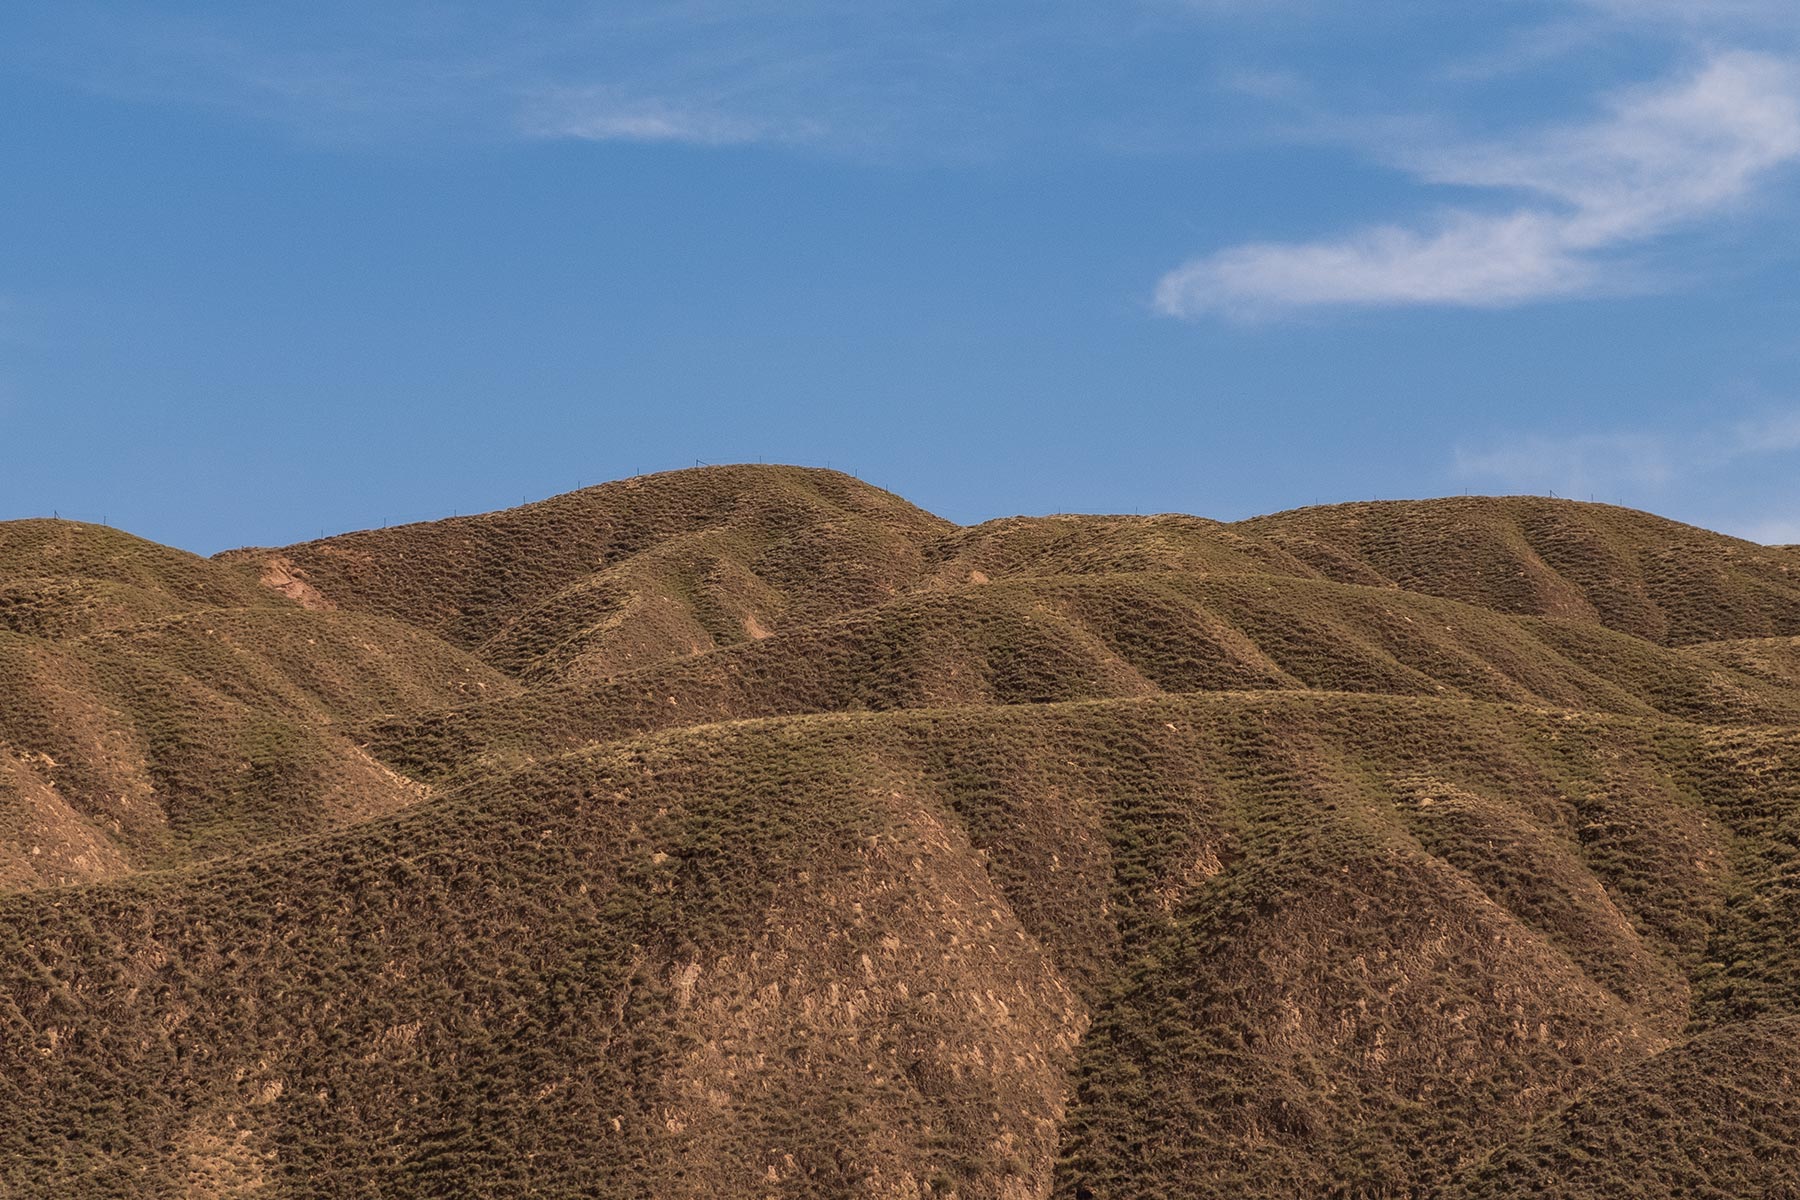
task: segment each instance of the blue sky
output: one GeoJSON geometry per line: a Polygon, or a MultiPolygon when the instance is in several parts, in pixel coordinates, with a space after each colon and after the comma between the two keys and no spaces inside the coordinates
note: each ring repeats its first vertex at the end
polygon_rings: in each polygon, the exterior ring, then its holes
{"type": "Polygon", "coordinates": [[[619,476],[707,461],[789,461],[846,468],[959,521],[1042,511],[1188,511],[1227,519],[1315,502],[1469,492],[1545,492],[1626,503],[1761,540],[1800,542],[1800,7],[1787,0],[1497,0],[1476,7],[1409,0],[1058,0],[980,5],[874,0],[308,4],[11,0],[0,27],[0,518],[61,512],[202,551],[502,506],[619,476]]]}

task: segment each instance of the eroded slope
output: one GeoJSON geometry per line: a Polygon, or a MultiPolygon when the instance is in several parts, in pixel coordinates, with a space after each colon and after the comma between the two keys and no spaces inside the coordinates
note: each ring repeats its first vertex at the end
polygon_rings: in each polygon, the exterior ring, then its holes
{"type": "MultiPolygon", "coordinates": [[[[1761,836],[1728,824],[1733,807],[1791,811],[1792,799],[1705,732],[1450,701],[1269,694],[788,719],[659,735],[469,781],[431,806],[228,867],[13,898],[2,907],[8,1111],[26,1113],[0,1151],[18,1193],[177,1194],[191,1177],[261,1181],[281,1195],[432,1195],[459,1188],[503,1194],[931,1194],[1280,1195],[1435,1188],[1622,1067],[1683,1045],[1711,987],[1704,964],[1728,910],[1766,887],[1761,836]]],[[[1791,736],[1736,734],[1786,756],[1791,736]]]]}

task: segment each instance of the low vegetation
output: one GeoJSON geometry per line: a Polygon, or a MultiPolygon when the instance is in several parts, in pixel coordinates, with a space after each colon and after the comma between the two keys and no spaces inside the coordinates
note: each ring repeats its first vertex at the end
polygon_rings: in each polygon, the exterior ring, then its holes
{"type": "Polygon", "coordinates": [[[501,513],[202,559],[66,521],[0,524],[0,1185],[2,1197],[1223,1197],[1786,1196],[1800,1184],[1800,579],[1800,557],[1607,507],[1518,498],[1312,508],[1229,526],[1188,517],[1012,519],[959,529],[840,474],[738,466],[640,478],[501,513]]]}

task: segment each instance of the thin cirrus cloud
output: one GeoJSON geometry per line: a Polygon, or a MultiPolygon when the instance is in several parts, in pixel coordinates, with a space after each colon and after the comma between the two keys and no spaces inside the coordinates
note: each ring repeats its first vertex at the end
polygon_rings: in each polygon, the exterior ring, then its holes
{"type": "MultiPolygon", "coordinates": [[[[1135,0],[1118,14],[1060,1],[1016,10],[954,4],[949,0],[844,4],[831,0],[676,0],[652,7],[613,0],[527,0],[488,6],[468,0],[398,0],[384,6],[325,0],[306,6],[208,5],[192,0],[153,15],[117,0],[19,0],[21,34],[0,38],[0,71],[25,71],[118,99],[203,106],[279,126],[310,141],[372,145],[512,138],[677,143],[699,146],[798,145],[833,154],[951,160],[1032,140],[1059,103],[1079,112],[1161,113],[1148,87],[1119,85],[1121,67],[1153,41],[1132,9],[1164,0],[1135,0]]],[[[1086,117],[1050,121],[1058,137],[1076,139],[1086,117]]],[[[1197,39],[1204,21],[1183,25],[1197,39]]]]}
{"type": "Polygon", "coordinates": [[[1453,457],[1452,474],[1459,479],[1528,492],[1550,491],[1578,497],[1592,493],[1604,497],[1662,489],[1686,479],[1732,468],[1752,459],[1800,452],[1800,410],[1676,434],[1641,431],[1619,431],[1560,437],[1537,434],[1516,435],[1483,445],[1458,447],[1453,457]]]}
{"type": "MultiPolygon", "coordinates": [[[[1683,492],[1714,496],[1731,491],[1727,484],[1734,474],[1757,479],[1753,464],[1800,453],[1800,410],[1788,410],[1769,416],[1680,432],[1633,430],[1554,436],[1537,433],[1520,434],[1455,449],[1450,475],[1471,485],[1520,492],[1628,503],[1654,503],[1659,507],[1683,492]]],[[[1771,499],[1765,490],[1754,489],[1734,517],[1727,508],[1706,524],[1765,545],[1800,544],[1800,518],[1768,515],[1771,499]]]]}
{"type": "Polygon", "coordinates": [[[778,140],[799,140],[813,132],[811,127],[798,124],[784,126],[662,101],[631,101],[602,88],[555,88],[534,96],[519,120],[520,131],[528,137],[596,141],[671,142],[705,146],[726,146],[778,140]]]}
{"type": "Polygon", "coordinates": [[[1800,158],[1800,81],[1792,64],[1773,56],[1739,51],[1714,53],[1695,72],[1660,86],[1631,89],[1610,97],[1599,119],[1508,141],[1452,146],[1406,157],[1401,164],[1423,183],[1527,194],[1528,202],[1501,212],[1457,207],[1412,225],[1389,224],[1315,242],[1241,244],[1183,265],[1161,279],[1155,297],[1158,310],[1173,316],[1255,318],[1333,306],[1419,306],[1503,307],[1538,300],[1596,294],[1624,286],[1630,275],[1623,253],[1743,204],[1777,169],[1800,158]]]}

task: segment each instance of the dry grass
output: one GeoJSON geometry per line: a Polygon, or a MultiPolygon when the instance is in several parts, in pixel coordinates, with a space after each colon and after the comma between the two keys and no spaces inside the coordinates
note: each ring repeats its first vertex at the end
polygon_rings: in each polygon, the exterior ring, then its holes
{"type": "Polygon", "coordinates": [[[1800,608],[1792,557],[1618,509],[1522,499],[1341,506],[1224,525],[1191,518],[1017,518],[961,530],[839,474],[743,466],[647,477],[497,514],[200,560],[112,532],[41,521],[0,529],[0,933],[0,1196],[1392,1197],[1788,1195],[1799,1183],[1800,953],[1800,608]]]}

